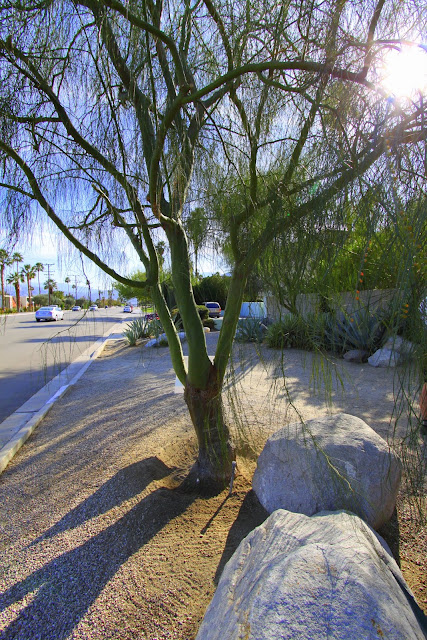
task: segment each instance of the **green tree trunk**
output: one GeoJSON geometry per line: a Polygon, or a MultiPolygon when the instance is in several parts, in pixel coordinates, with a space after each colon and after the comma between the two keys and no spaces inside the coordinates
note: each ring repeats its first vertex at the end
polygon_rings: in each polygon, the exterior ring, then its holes
{"type": "Polygon", "coordinates": [[[198,457],[190,475],[190,480],[192,484],[203,492],[208,492],[223,488],[230,478],[232,463],[235,458],[235,449],[232,442],[229,429],[224,420],[221,387],[217,382],[217,369],[212,365],[208,385],[204,390],[187,383],[185,387],[184,396],[197,437],[198,445],[198,457]]]}

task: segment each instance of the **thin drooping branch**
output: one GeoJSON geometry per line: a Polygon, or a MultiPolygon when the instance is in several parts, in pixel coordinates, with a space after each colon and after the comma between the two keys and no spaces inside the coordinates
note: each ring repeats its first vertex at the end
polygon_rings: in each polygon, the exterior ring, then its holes
{"type": "Polygon", "coordinates": [[[0,139],[0,149],[8,155],[23,171],[27,179],[34,198],[46,212],[49,217],[68,240],[80,251],[102,270],[109,275],[118,281],[124,284],[141,288],[146,288],[149,283],[146,281],[142,282],[129,279],[122,276],[106,264],[93,252],[87,247],[71,233],[68,227],[55,212],[45,198],[34,174],[28,165],[15,150],[0,139]]]}

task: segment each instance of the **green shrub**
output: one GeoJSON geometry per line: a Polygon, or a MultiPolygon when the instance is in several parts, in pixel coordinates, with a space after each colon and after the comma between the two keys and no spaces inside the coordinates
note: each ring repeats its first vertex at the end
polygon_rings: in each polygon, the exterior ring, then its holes
{"type": "Polygon", "coordinates": [[[237,342],[255,342],[259,343],[263,341],[265,334],[266,329],[262,322],[258,319],[254,318],[246,318],[244,319],[240,319],[238,322],[235,338],[237,342]]]}
{"type": "Polygon", "coordinates": [[[164,330],[161,321],[158,319],[154,319],[149,322],[148,323],[148,335],[158,339],[160,335],[164,333],[164,330]]]}
{"type": "Polygon", "coordinates": [[[127,340],[130,346],[135,346],[138,339],[140,339],[150,336],[149,327],[150,323],[145,320],[145,318],[138,318],[133,320],[130,325],[123,333],[127,340]]]}
{"type": "Polygon", "coordinates": [[[290,314],[285,316],[282,320],[269,326],[266,335],[266,341],[268,346],[274,348],[285,348],[289,347],[310,350],[315,346],[319,346],[319,341],[321,341],[321,337],[317,336],[318,323],[314,315],[305,319],[302,316],[290,314]]]}
{"type": "Polygon", "coordinates": [[[197,307],[200,317],[202,321],[207,320],[209,317],[209,310],[206,306],[202,305],[197,305],[197,307]]]}
{"type": "Polygon", "coordinates": [[[372,314],[367,310],[361,310],[351,314],[343,313],[333,314],[329,314],[326,324],[325,331],[325,349],[341,354],[352,349],[358,349],[367,351],[371,354],[381,347],[386,333],[388,321],[384,312],[380,310],[372,314]]]}
{"type": "MultiPolygon", "coordinates": [[[[171,315],[175,325],[178,330],[182,330],[183,326],[181,315],[178,308],[176,307],[171,310],[171,315]]],[[[207,307],[203,305],[196,305],[199,315],[204,326],[208,326],[210,325],[205,325],[205,321],[209,319],[209,311],[207,307]]]]}
{"type": "Polygon", "coordinates": [[[215,330],[215,322],[213,318],[208,318],[204,320],[203,321],[203,325],[204,327],[208,327],[211,331],[215,330]]]}

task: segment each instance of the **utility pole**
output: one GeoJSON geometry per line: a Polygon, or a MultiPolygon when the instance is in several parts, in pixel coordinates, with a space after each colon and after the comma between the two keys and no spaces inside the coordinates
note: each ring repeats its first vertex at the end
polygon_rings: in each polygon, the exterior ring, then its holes
{"type": "Polygon", "coordinates": [[[54,266],[54,263],[45,263],[44,266],[46,266],[48,270],[48,304],[50,307],[51,299],[51,293],[49,284],[50,278],[50,267],[54,266]]]}

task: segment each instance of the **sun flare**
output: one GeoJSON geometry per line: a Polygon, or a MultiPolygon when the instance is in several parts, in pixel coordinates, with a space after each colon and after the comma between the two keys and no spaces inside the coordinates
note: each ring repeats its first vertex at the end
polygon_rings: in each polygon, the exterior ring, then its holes
{"type": "Polygon", "coordinates": [[[385,90],[393,96],[397,98],[410,98],[419,93],[427,94],[427,47],[422,47],[418,45],[403,46],[400,51],[389,51],[383,63],[382,79],[381,83],[385,90]]]}

